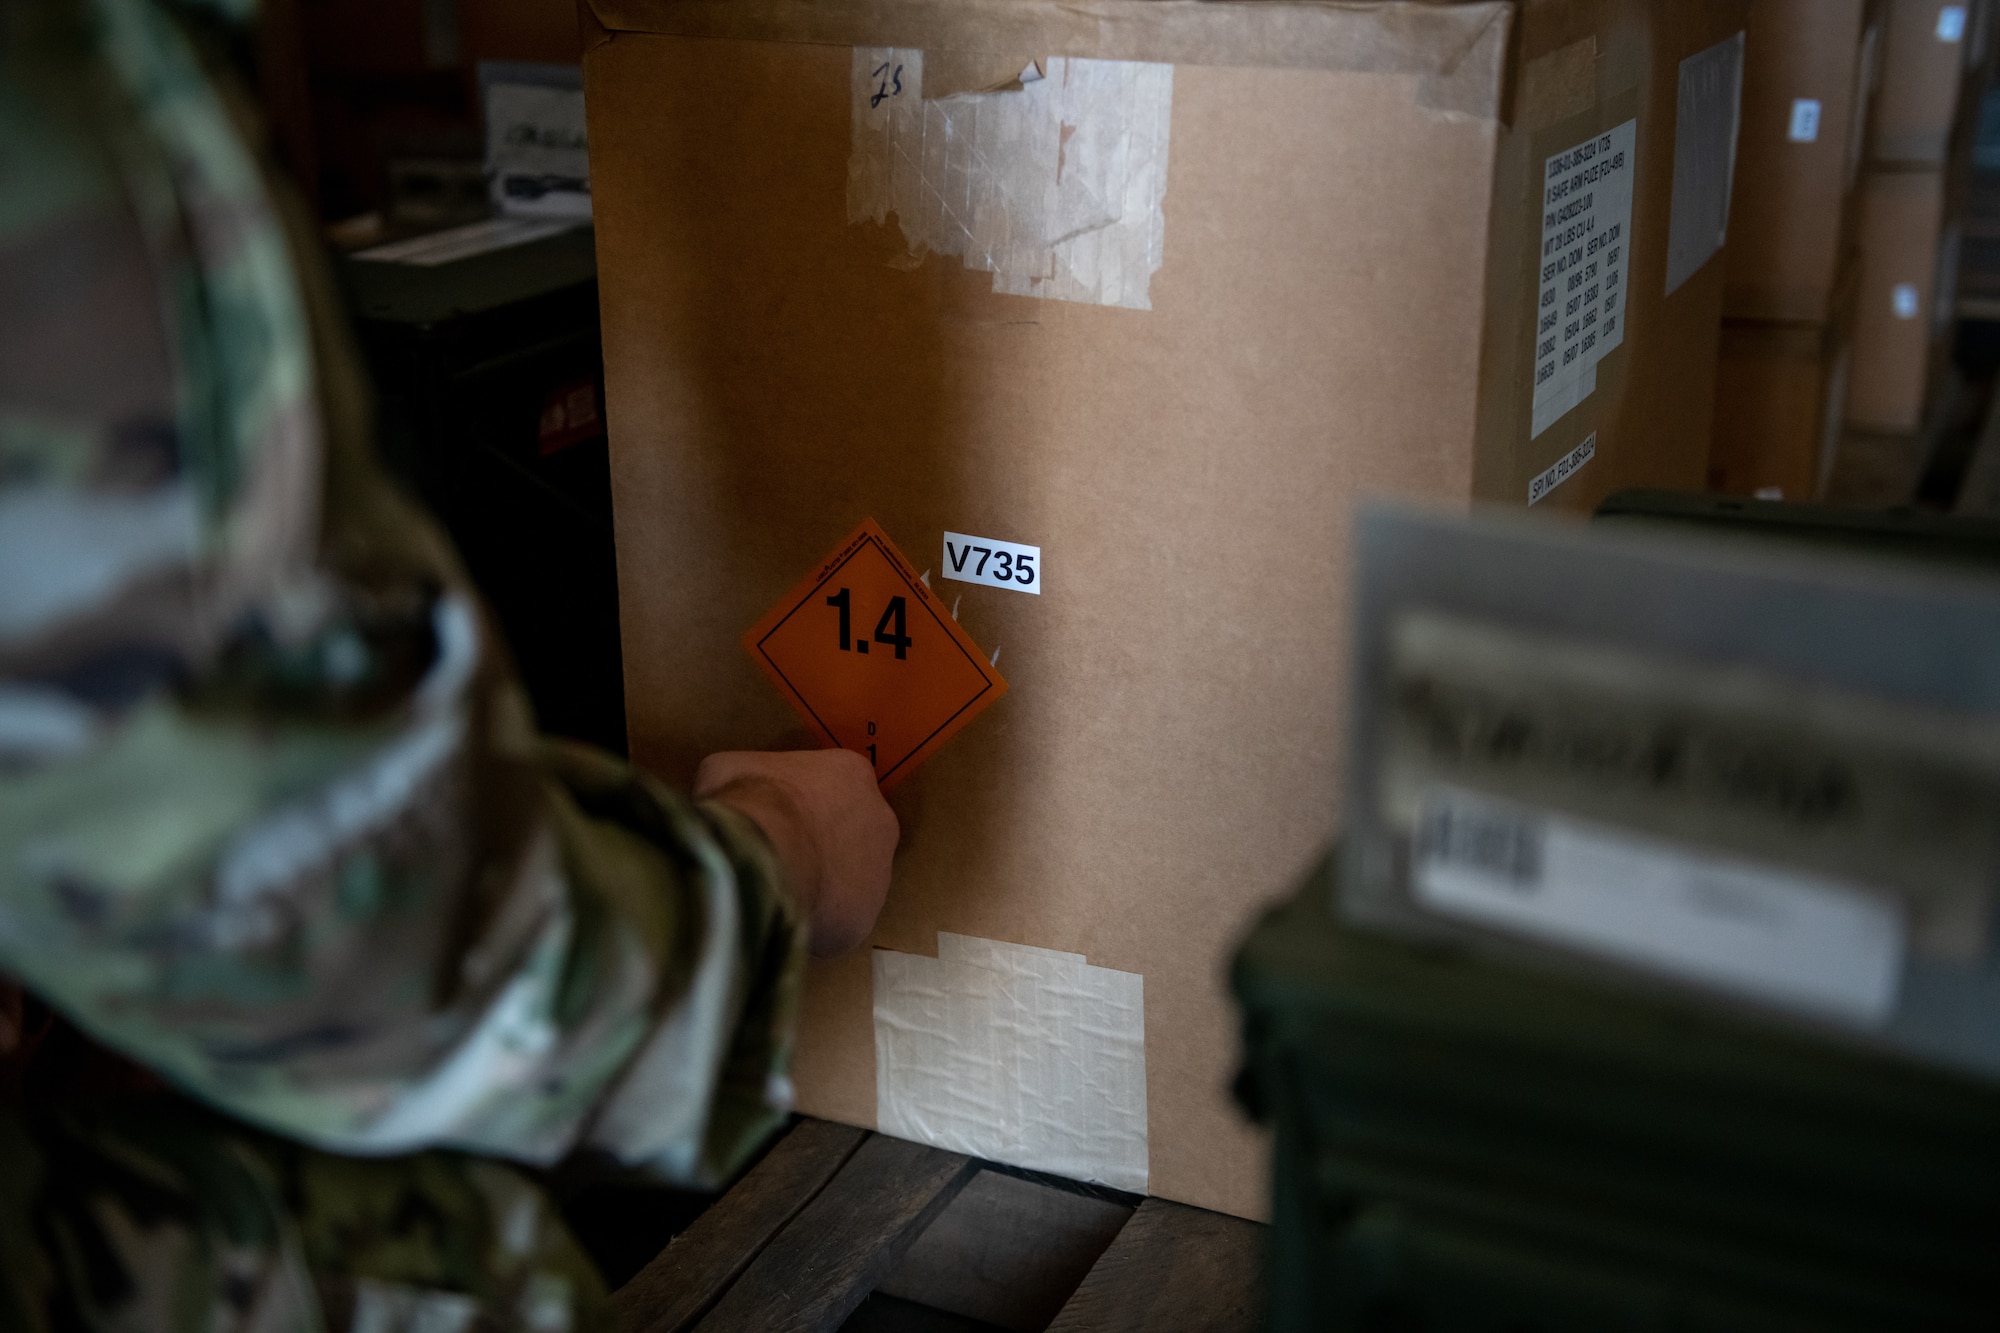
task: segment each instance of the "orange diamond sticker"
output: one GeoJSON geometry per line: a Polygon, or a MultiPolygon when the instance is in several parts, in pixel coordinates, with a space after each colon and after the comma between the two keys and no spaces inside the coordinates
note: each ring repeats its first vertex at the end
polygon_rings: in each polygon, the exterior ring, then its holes
{"type": "Polygon", "coordinates": [[[867,754],[885,791],[903,779],[1007,689],[1006,682],[918,576],[876,522],[869,518],[744,635],[745,647],[798,713],[830,745],[867,754]]]}

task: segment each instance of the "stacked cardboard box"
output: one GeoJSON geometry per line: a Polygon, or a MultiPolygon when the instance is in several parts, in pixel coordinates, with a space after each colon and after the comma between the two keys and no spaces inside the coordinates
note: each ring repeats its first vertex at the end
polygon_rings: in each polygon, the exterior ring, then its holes
{"type": "Polygon", "coordinates": [[[1935,375],[1941,367],[1951,315],[1952,280],[1944,271],[1950,250],[1947,222],[1945,174],[1941,168],[1896,169],[1871,167],[1862,186],[1858,233],[1860,251],[1855,325],[1856,365],[1847,396],[1847,422],[1851,428],[1881,433],[1910,433],[1919,430],[1935,375]]]}
{"type": "Polygon", "coordinates": [[[1957,292],[1958,311],[1962,319],[1991,327],[2000,321],[2000,97],[1990,88],[1981,96],[1977,118],[1971,130],[1969,164],[1957,292]]]}
{"type": "MultiPolygon", "coordinates": [[[[631,739],[639,763],[683,780],[706,751],[778,745],[800,725],[740,647],[739,637],[861,520],[875,518],[1008,679],[1009,693],[892,792],[905,836],[876,951],[818,964],[808,977],[795,1076],[802,1110],[1086,1177],[1112,1145],[1150,1193],[1244,1214],[1265,1208],[1261,1143],[1228,1102],[1237,1044],[1224,960],[1256,906],[1298,873],[1336,828],[1353,504],[1369,492],[1585,509],[1620,487],[1698,487],[1707,461],[1741,66],[1744,0],[1178,4],[1108,0],[589,0],[586,75],[631,739]],[[1035,1023],[988,1024],[994,997],[935,985],[922,1023],[884,999],[885,972],[993,979],[1004,956],[1068,985],[1006,974],[1035,1023]],[[1038,547],[1036,594],[959,581],[943,543],[965,533],[1038,547]],[[1141,1078],[1113,1089],[1066,1032],[1142,1046],[1141,1078]],[[950,1069],[897,1063],[919,1026],[969,1079],[922,1106],[911,1101],[950,1069]],[[1118,1102],[1098,1119],[1060,1114],[1070,1095],[1118,1102]],[[1127,975],[1115,1014],[1093,997],[1104,972],[1127,975]]],[[[911,666],[878,650],[867,669],[911,666]]]]}
{"type": "Polygon", "coordinates": [[[1852,255],[1862,192],[1857,189],[1885,34],[1884,0],[1754,0],[1746,33],[1745,80],[1738,183],[1732,206],[1710,487],[1732,493],[1805,498],[1821,489],[1832,458],[1848,389],[1856,273],[1852,255]]]}
{"type": "Polygon", "coordinates": [[[1850,428],[1879,433],[1914,433],[1924,424],[1926,405],[1947,369],[1955,278],[1963,132],[1977,79],[1967,77],[1987,60],[1991,5],[1980,0],[1965,4],[1925,0],[1888,0],[1883,83],[1864,176],[1858,232],[1860,267],[1856,297],[1855,368],[1848,392],[1847,419],[1850,428]]]}

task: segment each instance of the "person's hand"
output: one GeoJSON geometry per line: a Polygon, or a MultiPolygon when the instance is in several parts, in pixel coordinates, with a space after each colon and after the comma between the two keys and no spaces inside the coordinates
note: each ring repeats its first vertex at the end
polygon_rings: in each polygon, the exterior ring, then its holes
{"type": "Polygon", "coordinates": [[[892,855],[900,834],[897,818],[879,792],[870,762],[851,750],[828,749],[784,752],[724,752],[711,755],[697,769],[694,786],[695,799],[728,804],[762,828],[786,867],[809,929],[813,953],[825,956],[853,949],[871,932],[888,890],[892,855]]]}

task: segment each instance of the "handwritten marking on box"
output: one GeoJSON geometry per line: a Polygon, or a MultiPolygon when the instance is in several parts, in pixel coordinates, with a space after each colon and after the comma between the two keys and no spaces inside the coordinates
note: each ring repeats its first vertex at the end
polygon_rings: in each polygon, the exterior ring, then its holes
{"type": "Polygon", "coordinates": [[[967,632],[953,619],[875,521],[868,518],[844,540],[744,635],[744,646],[797,712],[829,744],[867,755],[884,790],[901,781],[1007,689],[1006,683],[967,632]]]}
{"type": "Polygon", "coordinates": [[[1042,592],[1043,571],[1040,547],[951,532],[944,533],[944,578],[1035,594],[1042,592]]]}

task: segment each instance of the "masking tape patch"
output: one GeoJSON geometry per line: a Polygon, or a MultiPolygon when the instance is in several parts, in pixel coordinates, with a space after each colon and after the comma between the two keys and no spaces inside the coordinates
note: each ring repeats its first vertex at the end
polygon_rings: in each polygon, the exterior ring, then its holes
{"type": "Polygon", "coordinates": [[[1173,70],[1168,64],[1055,57],[1024,66],[1019,77],[998,90],[931,98],[924,95],[921,49],[854,48],[852,69],[852,132],[847,202],[849,221],[883,223],[894,213],[910,251],[961,257],[967,268],[992,272],[995,292],[1150,310],[1149,277],[1161,266],[1173,70]]]}
{"type": "Polygon", "coordinates": [[[880,1132],[979,1157],[1140,1193],[1147,1188],[1148,1167],[1142,976],[1089,965],[1084,956],[939,932],[938,958],[878,949],[873,953],[874,1025],[877,1065],[878,1127],[880,1132]]]}

